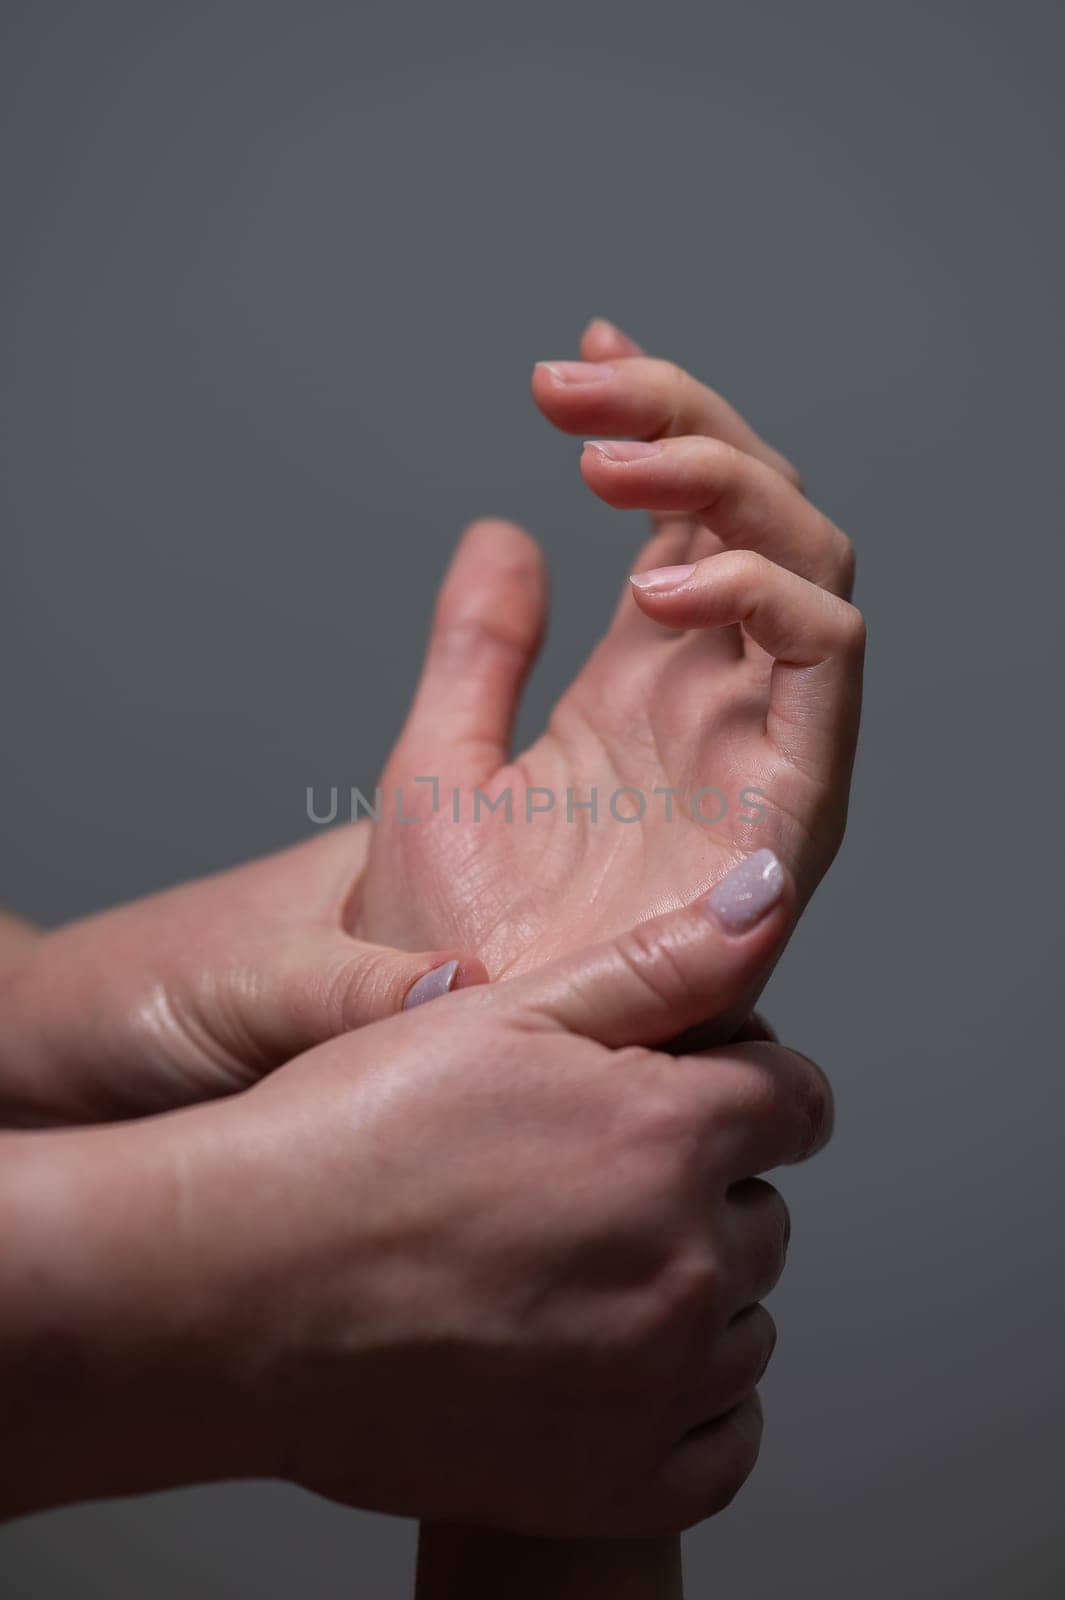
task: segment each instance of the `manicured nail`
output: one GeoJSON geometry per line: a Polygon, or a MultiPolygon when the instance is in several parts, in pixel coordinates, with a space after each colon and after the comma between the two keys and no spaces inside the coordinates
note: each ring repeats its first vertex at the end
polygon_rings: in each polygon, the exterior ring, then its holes
{"type": "Polygon", "coordinates": [[[403,1004],[403,1009],[409,1009],[444,995],[451,990],[459,967],[459,959],[453,959],[431,970],[416,981],[408,992],[403,1004]]]}
{"type": "Polygon", "coordinates": [[[559,382],[566,385],[587,385],[606,381],[615,375],[616,368],[608,363],[597,363],[578,361],[537,362],[537,366],[546,370],[559,382]]]}
{"type": "Polygon", "coordinates": [[[603,458],[611,462],[626,463],[649,459],[661,453],[663,446],[660,441],[614,440],[590,440],[584,442],[584,448],[593,450],[603,458]]]}
{"type": "Polygon", "coordinates": [[[781,900],[785,886],[784,868],[772,850],[765,848],[755,852],[728,873],[704,899],[703,904],[728,933],[742,933],[753,927],[781,900]]]}
{"type": "Polygon", "coordinates": [[[670,592],[680,587],[691,577],[695,570],[695,563],[682,565],[669,566],[632,574],[629,580],[633,586],[643,592],[651,594],[661,594],[670,592]]]}

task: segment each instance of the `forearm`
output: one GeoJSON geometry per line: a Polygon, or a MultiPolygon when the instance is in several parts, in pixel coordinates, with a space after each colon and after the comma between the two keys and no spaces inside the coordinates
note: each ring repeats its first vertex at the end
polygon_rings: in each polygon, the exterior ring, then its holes
{"type": "Polygon", "coordinates": [[[630,1540],[555,1540],[528,1538],[499,1531],[423,1523],[420,1530],[415,1600],[495,1600],[504,1595],[510,1600],[680,1600],[682,1589],[680,1542],[676,1537],[630,1540]]]}
{"type": "Polygon", "coordinates": [[[110,973],[100,965],[99,941],[81,933],[89,924],[75,923],[49,932],[33,934],[12,945],[7,966],[0,966],[0,1127],[29,1129],[111,1121],[123,1114],[121,1097],[99,1093],[99,1085],[119,1076],[118,1070],[83,1072],[78,1069],[86,1057],[119,1062],[119,1028],[111,1023],[112,1014],[128,1024],[130,1008],[123,992],[123,975],[116,963],[110,973]]]}
{"type": "Polygon", "coordinates": [[[41,931],[32,924],[24,919],[6,911],[0,910],[0,976],[12,966],[41,935],[41,931]]]}
{"type": "Polygon", "coordinates": [[[22,919],[0,909],[0,1126],[31,1125],[41,1119],[24,1105],[24,1086],[30,1069],[24,1061],[19,1065],[22,1047],[16,1015],[18,1004],[15,997],[21,983],[21,974],[42,938],[41,931],[22,919]]]}
{"type": "Polygon", "coordinates": [[[5,1249],[0,1254],[0,1515],[8,1516],[75,1500],[139,1492],[257,1471],[259,1459],[233,1374],[221,1358],[195,1250],[184,1236],[181,1148],[161,1119],[135,1127],[0,1135],[0,1214],[5,1249]]]}

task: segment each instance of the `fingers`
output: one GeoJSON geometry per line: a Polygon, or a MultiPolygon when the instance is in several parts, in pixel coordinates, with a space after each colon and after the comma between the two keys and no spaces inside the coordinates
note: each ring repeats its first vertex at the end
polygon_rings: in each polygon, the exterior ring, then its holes
{"type": "Polygon", "coordinates": [[[734,1042],[750,1042],[754,1041],[779,1042],[779,1038],[772,1026],[759,1012],[752,1012],[739,1027],[733,1035],[734,1042]]]}
{"type": "Polygon", "coordinates": [[[255,1038],[269,1065],[275,1065],[332,1038],[456,990],[488,983],[486,967],[476,957],[445,951],[411,954],[354,940],[343,934],[324,931],[313,938],[302,934],[297,945],[282,954],[268,973],[236,987],[248,1019],[248,1035],[255,1038]]]}
{"type": "Polygon", "coordinates": [[[734,551],[712,556],[692,565],[637,574],[632,579],[636,601],[642,610],[669,628],[718,628],[739,622],[752,640],[774,658],[765,732],[782,756],[842,794],[854,756],[859,718],[865,631],[861,613],[844,600],[751,551],[734,551]]]}
{"type": "Polygon", "coordinates": [[[397,747],[397,757],[406,768],[423,766],[428,774],[439,771],[446,758],[448,772],[474,783],[493,774],[507,759],[513,722],[524,683],[540,646],[547,609],[547,577],[542,552],[528,534],[511,523],[487,519],[473,523],[464,534],[439,592],[425,663],[412,708],[397,747]]]}
{"type": "Polygon", "coordinates": [[[735,1316],[714,1342],[708,1371],[702,1383],[686,1400],[687,1415],[699,1418],[704,1425],[725,1415],[751,1396],[764,1375],[777,1343],[775,1321],[761,1304],[750,1304],[735,1316]]]}
{"type": "Polygon", "coordinates": [[[735,1293],[739,1309],[760,1301],[771,1293],[783,1272],[790,1235],[790,1218],[784,1199],[774,1187],[758,1178],[748,1178],[732,1185],[728,1192],[722,1214],[722,1234],[726,1241],[728,1283],[735,1293]]]}
{"type": "MultiPolygon", "coordinates": [[[[652,513],[657,538],[642,552],[636,568],[665,564],[674,560],[691,559],[690,548],[698,527],[689,516],[658,516],[652,513]]],[[[627,334],[603,318],[595,318],[586,328],[580,342],[580,357],[586,363],[600,363],[633,356],[643,356],[647,353],[627,334]]],[[[622,594],[614,631],[637,632],[646,628],[645,620],[633,609],[630,596],[622,594]]],[[[704,537],[708,548],[698,550],[699,555],[718,547],[709,535],[704,537]]],[[[582,427],[579,432],[591,431],[582,427]]]]}
{"type": "Polygon", "coordinates": [[[496,984],[485,1003],[526,1006],[558,1026],[613,1047],[661,1043],[738,1004],[759,982],[786,937],[794,913],[795,893],[791,877],[771,850],[761,850],[746,858],[701,899],[688,906],[647,921],[617,937],[587,951],[561,959],[535,973],[496,984]]]}
{"type": "Polygon", "coordinates": [[[849,595],[853,586],[854,566],[852,545],[845,535],[778,472],[743,451],[716,439],[686,436],[650,442],[630,440],[593,440],[585,445],[580,467],[588,488],[614,507],[693,516],[728,548],[743,548],[755,551],[841,596],[849,595]]]}
{"type": "MultiPolygon", "coordinates": [[[[732,1185],[780,1166],[803,1162],[823,1148],[831,1136],[833,1125],[833,1097],[826,1077],[812,1061],[795,1051],[768,1042],[731,1045],[704,1055],[677,1058],[692,1074],[690,1115],[694,1126],[700,1127],[716,1173],[732,1185]]],[[[747,1291],[756,1299],[759,1295],[759,1282],[752,1282],[747,1291]]],[[[772,1206],[764,1202],[766,1217],[772,1206]]]]}
{"type": "Polygon", "coordinates": [[[800,481],[795,467],[770,446],[723,397],[671,362],[646,357],[627,336],[604,334],[605,324],[595,322],[582,340],[582,361],[555,360],[537,363],[532,378],[533,397],[541,410],[560,430],[574,434],[601,433],[649,440],[695,433],[720,440],[766,464],[797,488],[800,481]]]}
{"type": "Polygon", "coordinates": [[[692,1431],[671,1452],[632,1508],[632,1534],[679,1532],[723,1511],[732,1501],[756,1464],[762,1436],[762,1408],[756,1392],[727,1414],[692,1431]]]}

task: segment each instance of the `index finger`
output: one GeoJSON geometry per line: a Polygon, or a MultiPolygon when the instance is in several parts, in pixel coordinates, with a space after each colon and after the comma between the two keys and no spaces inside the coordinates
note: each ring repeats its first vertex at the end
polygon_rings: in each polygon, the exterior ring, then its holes
{"type": "Polygon", "coordinates": [[[619,354],[607,362],[540,361],[534,370],[532,386],[535,401],[557,428],[575,434],[601,432],[647,440],[698,434],[719,440],[772,467],[795,487],[802,487],[798,471],[780,452],[771,447],[724,397],[671,361],[642,355],[619,354]]]}
{"type": "Polygon", "coordinates": [[[724,1177],[727,1185],[781,1166],[803,1161],[821,1149],[831,1136],[833,1124],[833,1097],[827,1078],[810,1059],[779,1044],[758,1041],[733,1045],[702,1054],[677,1058],[692,1078],[688,1086],[699,1128],[717,1178],[724,1177]]]}

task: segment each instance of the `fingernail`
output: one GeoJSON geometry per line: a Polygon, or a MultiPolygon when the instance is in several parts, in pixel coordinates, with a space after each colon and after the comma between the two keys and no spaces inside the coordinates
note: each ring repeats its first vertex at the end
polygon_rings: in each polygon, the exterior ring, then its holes
{"type": "Polygon", "coordinates": [[[759,922],[781,899],[785,886],[784,868],[772,850],[765,848],[755,852],[728,873],[705,898],[703,904],[728,933],[745,932],[759,922]]]}
{"type": "Polygon", "coordinates": [[[613,365],[606,363],[595,363],[579,361],[558,361],[554,362],[538,362],[537,366],[546,370],[560,383],[568,385],[585,385],[603,382],[614,376],[616,370],[613,365]]]}
{"type": "Polygon", "coordinates": [[[584,442],[584,448],[593,450],[604,459],[619,463],[626,463],[644,460],[659,455],[664,447],[660,441],[615,440],[590,440],[584,442]]]}
{"type": "Polygon", "coordinates": [[[629,580],[632,585],[643,592],[654,594],[667,593],[682,586],[691,577],[695,570],[695,564],[686,564],[652,569],[631,575],[629,580]]]}
{"type": "Polygon", "coordinates": [[[403,1004],[403,1009],[410,1009],[448,993],[452,988],[459,966],[459,959],[453,959],[429,971],[416,981],[409,990],[403,1004]]]}

